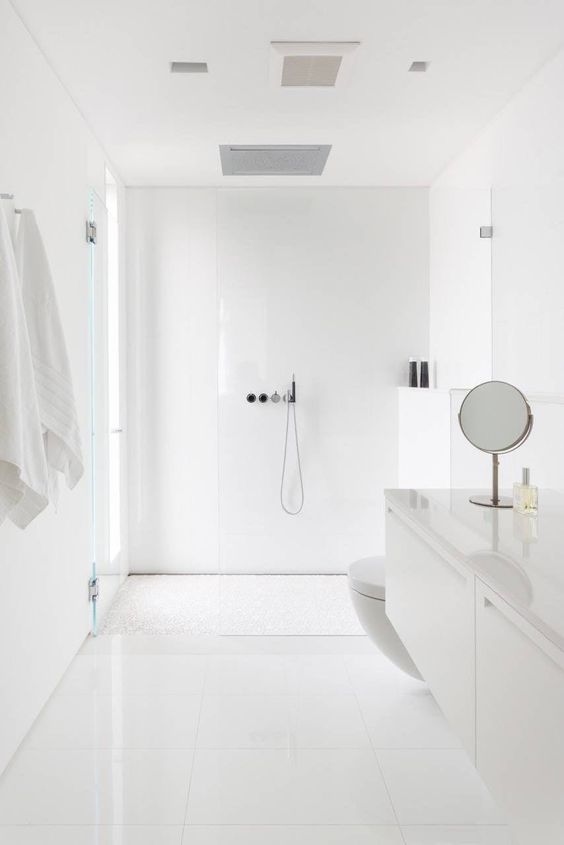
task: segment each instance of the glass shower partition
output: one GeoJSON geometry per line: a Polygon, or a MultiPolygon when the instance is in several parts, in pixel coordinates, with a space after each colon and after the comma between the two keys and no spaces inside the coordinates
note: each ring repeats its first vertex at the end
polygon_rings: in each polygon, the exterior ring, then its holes
{"type": "Polygon", "coordinates": [[[90,414],[91,478],[91,563],[90,592],[92,612],[91,621],[91,634],[96,635],[98,628],[99,576],[109,566],[109,512],[108,441],[107,375],[107,281],[107,241],[106,237],[107,219],[105,204],[95,191],[90,191],[88,205],[89,209],[87,235],[89,255],[89,316],[91,388],[90,414]]]}

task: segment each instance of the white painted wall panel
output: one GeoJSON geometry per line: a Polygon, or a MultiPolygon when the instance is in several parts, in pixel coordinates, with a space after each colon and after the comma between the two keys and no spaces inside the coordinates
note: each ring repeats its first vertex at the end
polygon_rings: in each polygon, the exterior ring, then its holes
{"type": "MultiPolygon", "coordinates": [[[[162,572],[220,571],[231,572],[343,572],[354,558],[383,551],[383,488],[397,485],[397,385],[403,382],[409,354],[426,355],[428,342],[428,195],[425,189],[279,189],[136,189],[128,191],[130,384],[130,554],[132,570],[162,572]],[[306,493],[304,512],[293,519],[282,512],[279,497],[286,405],[248,405],[247,392],[283,392],[295,370],[298,387],[297,409],[306,493]]],[[[290,453],[289,485],[296,484],[295,464],[290,453]]]]}
{"type": "Polygon", "coordinates": [[[402,387],[398,391],[398,488],[446,488],[450,486],[450,473],[451,403],[449,391],[443,390],[402,387]]]}
{"type": "Polygon", "coordinates": [[[129,492],[130,570],[136,572],[216,572],[218,562],[217,453],[217,332],[215,190],[137,189],[128,191],[128,233],[129,437],[129,492]]]}
{"type": "Polygon", "coordinates": [[[430,192],[430,342],[431,370],[434,386],[444,388],[472,386],[490,378],[492,370],[491,251],[492,240],[479,237],[480,227],[491,223],[490,191],[486,188],[468,188],[434,187],[430,192]]]}
{"type": "MultiPolygon", "coordinates": [[[[493,377],[510,380],[529,392],[564,393],[564,287],[562,283],[564,268],[564,104],[561,91],[564,74],[564,51],[546,64],[438,179],[431,190],[432,247],[431,290],[431,345],[438,362],[439,384],[453,387],[472,386],[461,383],[457,372],[449,375],[448,361],[460,357],[466,366],[475,361],[485,345],[470,346],[473,330],[480,339],[487,307],[454,286],[455,296],[441,297],[445,287],[444,265],[450,265],[454,279],[465,279],[466,268],[473,265],[474,250],[464,237],[468,226],[447,228],[448,238],[441,245],[439,229],[444,228],[444,215],[437,214],[437,205],[451,197],[460,199],[450,204],[453,220],[470,217],[471,197],[491,188],[494,235],[492,242],[493,338],[493,377]],[[450,384],[442,380],[441,372],[450,377],[450,384]]],[[[468,373],[474,382],[480,381],[483,368],[468,373]]]]}
{"type": "MultiPolygon", "coordinates": [[[[221,566],[225,572],[343,572],[354,558],[384,552],[382,489],[397,484],[397,386],[402,381],[408,354],[426,355],[428,340],[427,191],[414,189],[334,190],[227,190],[218,192],[218,266],[221,309],[219,399],[221,566]],[[293,370],[297,379],[297,409],[303,465],[306,501],[302,515],[291,518],[281,511],[279,496],[285,417],[285,405],[251,406],[245,402],[246,393],[287,389],[293,370]]],[[[290,478],[296,483],[295,464],[290,463],[290,478]]]]}
{"type": "MultiPolygon", "coordinates": [[[[526,391],[564,393],[564,175],[564,151],[558,172],[548,175],[548,181],[529,184],[527,176],[515,174],[515,184],[495,186],[491,196],[495,236],[493,242],[493,352],[495,377],[518,384],[526,391]]],[[[564,136],[558,143],[564,143],[564,136]]]]}
{"type": "Polygon", "coordinates": [[[90,615],[86,589],[90,568],[89,417],[88,254],[85,238],[89,186],[104,194],[104,155],[7,0],[0,0],[0,114],[3,120],[0,135],[0,192],[15,192],[17,204],[35,209],[51,266],[68,349],[87,468],[84,478],[72,492],[62,483],[57,513],[52,506],[22,532],[8,521],[0,527],[0,567],[2,582],[2,612],[0,616],[0,771],[4,767],[55,686],[89,630],[90,615]]]}

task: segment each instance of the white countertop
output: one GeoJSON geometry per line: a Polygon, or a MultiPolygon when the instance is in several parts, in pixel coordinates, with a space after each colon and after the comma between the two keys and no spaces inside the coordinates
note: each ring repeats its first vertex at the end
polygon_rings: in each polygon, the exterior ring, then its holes
{"type": "Polygon", "coordinates": [[[437,544],[447,556],[451,556],[477,576],[558,647],[564,651],[564,494],[550,490],[539,490],[539,511],[537,516],[521,515],[511,509],[496,509],[477,506],[469,502],[469,496],[478,492],[473,490],[401,490],[385,490],[387,505],[413,521],[414,527],[437,544]]]}

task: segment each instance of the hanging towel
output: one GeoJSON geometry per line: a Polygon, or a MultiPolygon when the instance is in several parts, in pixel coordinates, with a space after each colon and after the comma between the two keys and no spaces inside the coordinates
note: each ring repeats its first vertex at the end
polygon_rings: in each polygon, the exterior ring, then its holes
{"type": "Polygon", "coordinates": [[[30,346],[14,252],[8,224],[2,204],[0,204],[0,525],[8,515],[19,528],[24,528],[48,505],[48,476],[30,346]]]}
{"type": "Polygon", "coordinates": [[[56,297],[46,253],[33,210],[22,209],[16,240],[16,258],[22,289],[22,296],[29,336],[41,422],[44,430],[45,451],[51,485],[52,494],[56,493],[57,470],[65,475],[67,486],[72,489],[81,477],[84,470],[80,436],[67,351],[57,305],[56,297]]]}
{"type": "Polygon", "coordinates": [[[6,194],[2,200],[2,206],[5,213],[5,217],[14,247],[15,252],[16,232],[16,223],[18,216],[16,212],[16,204],[13,195],[6,194]]]}

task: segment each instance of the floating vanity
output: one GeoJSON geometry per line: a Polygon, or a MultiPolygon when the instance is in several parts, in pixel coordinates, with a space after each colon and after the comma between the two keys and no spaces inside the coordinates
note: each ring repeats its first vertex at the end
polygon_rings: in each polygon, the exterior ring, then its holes
{"type": "Polygon", "coordinates": [[[514,511],[479,507],[468,502],[473,490],[390,490],[386,492],[386,610],[390,620],[501,809],[505,811],[518,845],[560,845],[564,842],[564,496],[551,491],[541,491],[539,516],[523,516],[514,511]]]}

